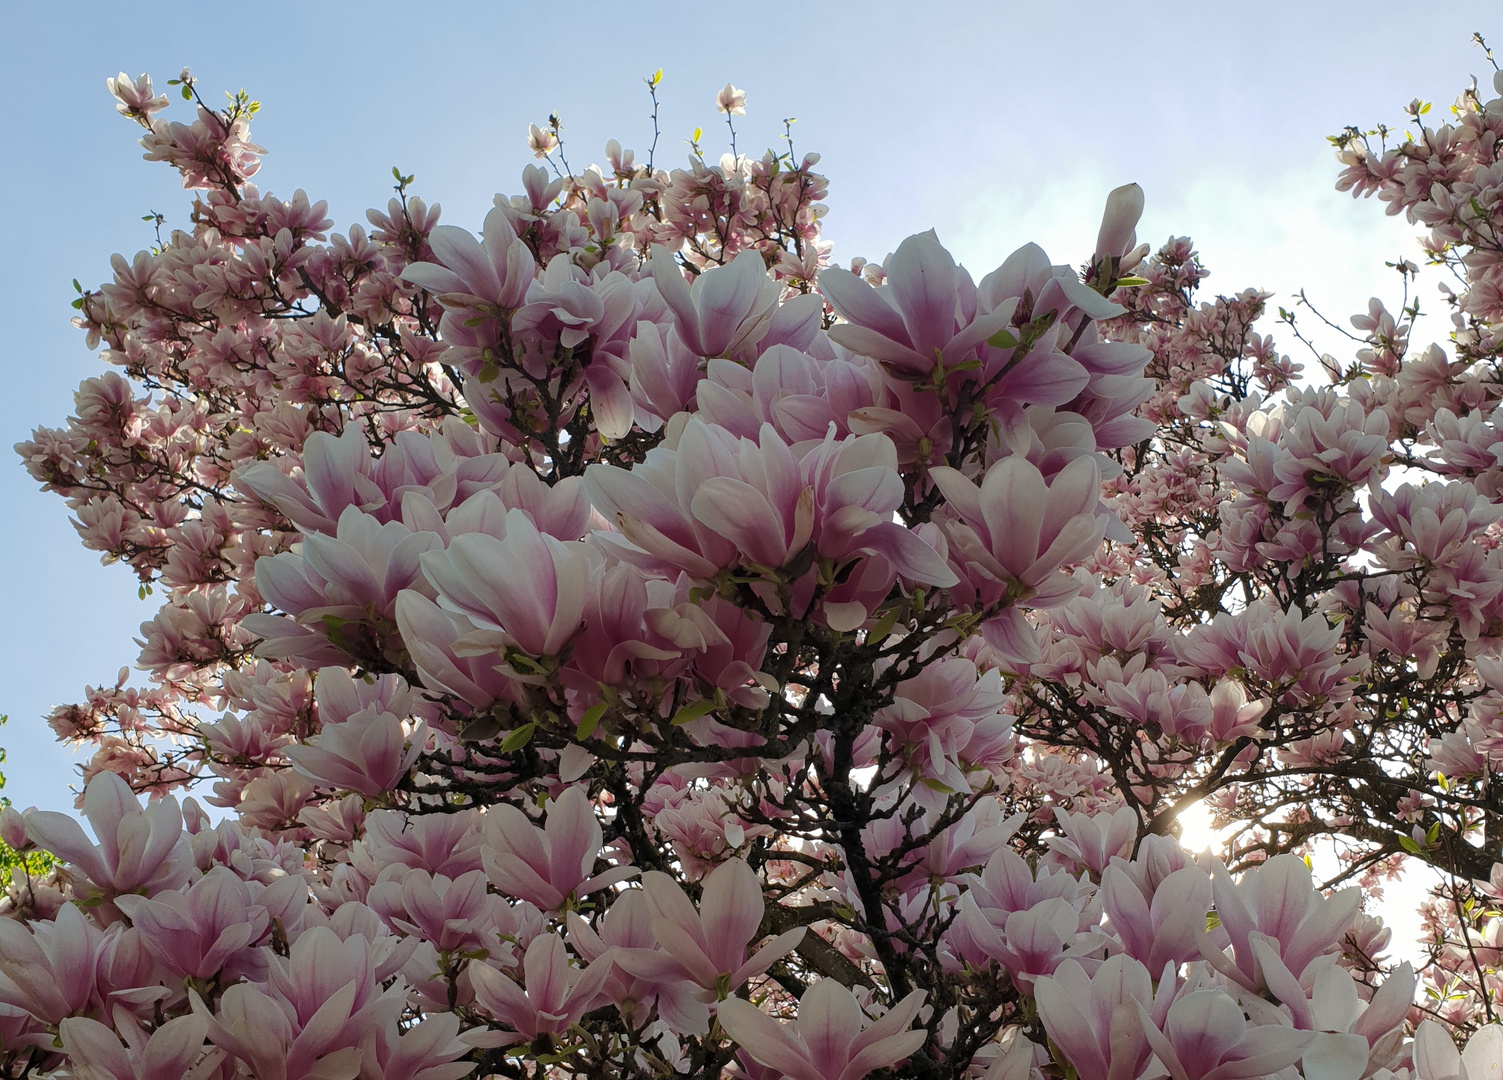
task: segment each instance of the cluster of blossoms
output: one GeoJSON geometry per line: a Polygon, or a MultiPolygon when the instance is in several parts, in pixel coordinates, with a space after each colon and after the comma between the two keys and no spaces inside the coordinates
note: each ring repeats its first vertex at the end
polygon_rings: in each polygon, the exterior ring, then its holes
{"type": "Polygon", "coordinates": [[[408,191],[342,234],[302,191],[284,201],[256,189],[249,99],[172,124],[148,78],[109,80],[147,150],[195,191],[191,230],[172,232],[77,300],[78,324],[117,369],[83,384],[69,422],[18,447],[34,477],[68,501],[83,541],[165,596],[139,641],[149,686],[103,685],[49,718],[61,739],[94,743],[81,802],[93,836],[66,813],[0,810],[0,841],[58,864],[12,882],[0,919],[0,1075],[122,1080],[444,1080],[466,1076],[859,1080],[863,1077],[1122,1080],[1474,1080],[1497,1074],[1502,807],[1492,765],[1503,758],[1503,245],[1501,102],[1462,96],[1455,123],[1384,152],[1345,136],[1343,185],[1379,194],[1431,229],[1430,252],[1457,270],[1455,351],[1408,352],[1416,305],[1354,318],[1357,361],[1317,389],[1255,329],[1266,295],[1199,298],[1205,272],[1189,240],[1138,245],[1139,188],[1111,192],[1095,250],[1078,271],[1029,244],[976,281],[929,232],[909,237],[882,263],[830,264],[816,155],[735,153],[743,91],[720,91],[733,151],[669,172],[610,142],[606,168],[569,169],[556,120],[533,128],[521,196],[498,196],[477,237],[408,191]],[[1389,934],[1360,904],[1408,859],[1440,870],[1427,964],[1386,962],[1389,934]],[[1228,829],[1222,859],[1187,852],[1175,837],[1179,815],[1200,802],[1228,829]],[[1317,886],[1303,854],[1335,850],[1340,878],[1317,886]],[[1478,1032],[1459,1054],[1446,1029],[1478,1032]]]}

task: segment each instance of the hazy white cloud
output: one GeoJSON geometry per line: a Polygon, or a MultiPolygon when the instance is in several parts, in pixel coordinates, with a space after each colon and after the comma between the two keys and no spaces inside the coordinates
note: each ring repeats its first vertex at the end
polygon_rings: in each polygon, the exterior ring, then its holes
{"type": "MultiPolygon", "coordinates": [[[[1337,171],[1332,155],[1321,151],[1251,175],[1241,162],[1207,163],[1193,177],[1122,177],[1108,162],[1076,161],[1065,174],[1047,171],[1031,160],[1019,161],[1003,174],[967,178],[927,208],[943,242],[979,278],[1024,242],[1038,242],[1056,262],[1081,263],[1092,251],[1107,191],[1126,180],[1137,179],[1147,190],[1147,208],[1137,236],[1153,244],[1173,235],[1191,235],[1212,276],[1204,283],[1207,295],[1256,287],[1275,293],[1262,332],[1274,333],[1282,348],[1313,372],[1316,358],[1275,322],[1277,306],[1293,308],[1302,289],[1319,311],[1343,328],[1378,295],[1396,312],[1403,298],[1399,275],[1384,264],[1405,257],[1423,266],[1417,230],[1401,217],[1388,217],[1377,200],[1355,200],[1333,188],[1337,171]]],[[[1421,276],[1418,295],[1430,317],[1422,320],[1418,343],[1444,339],[1449,330],[1436,289],[1437,275],[1432,269],[1421,276]]],[[[1348,362],[1356,345],[1320,323],[1313,313],[1299,308],[1298,323],[1320,350],[1348,362]]]]}

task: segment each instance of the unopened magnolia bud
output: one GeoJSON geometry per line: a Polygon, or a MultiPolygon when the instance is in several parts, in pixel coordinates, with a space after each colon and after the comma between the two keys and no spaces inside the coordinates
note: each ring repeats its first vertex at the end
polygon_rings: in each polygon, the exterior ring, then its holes
{"type": "Polygon", "coordinates": [[[0,842],[15,850],[23,850],[29,846],[29,840],[25,818],[11,806],[0,808],[0,842]]]}
{"type": "Polygon", "coordinates": [[[1096,247],[1096,257],[1120,257],[1132,249],[1136,242],[1135,229],[1144,208],[1144,196],[1140,185],[1133,183],[1116,188],[1108,196],[1096,247]]]}

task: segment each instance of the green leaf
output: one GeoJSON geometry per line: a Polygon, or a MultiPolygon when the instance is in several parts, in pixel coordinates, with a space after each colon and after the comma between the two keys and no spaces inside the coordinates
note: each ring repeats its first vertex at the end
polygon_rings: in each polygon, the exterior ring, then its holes
{"type": "Polygon", "coordinates": [[[182,84],[181,95],[184,101],[193,101],[193,95],[191,86],[185,84],[183,86],[182,84]]]}
{"type": "Polygon", "coordinates": [[[500,752],[509,753],[518,750],[527,745],[535,731],[537,726],[535,722],[529,722],[510,732],[500,745],[500,752]]]}
{"type": "Polygon", "coordinates": [[[1135,276],[1119,278],[1115,283],[1117,287],[1138,287],[1144,285],[1149,284],[1149,280],[1145,278],[1135,276]]]}
{"type": "Polygon", "coordinates": [[[596,731],[607,709],[606,703],[602,702],[588,708],[582,716],[579,722],[576,734],[576,740],[582,742],[588,740],[596,731]]]}
{"type": "Polygon", "coordinates": [[[547,669],[534,658],[517,650],[512,650],[505,659],[515,668],[535,674],[547,674],[547,669]]]}
{"type": "Polygon", "coordinates": [[[987,343],[992,346],[998,348],[1012,348],[1018,346],[1018,340],[1009,329],[1004,328],[992,335],[987,339],[987,343]]]}
{"type": "Polygon", "coordinates": [[[1421,854],[1421,848],[1413,839],[1407,836],[1401,836],[1398,838],[1401,847],[1406,851],[1417,856],[1421,854]]]}
{"type": "Polygon", "coordinates": [[[897,607],[892,607],[879,618],[867,635],[867,643],[880,643],[888,637],[895,626],[899,613],[897,607]]]}
{"type": "Polygon", "coordinates": [[[710,713],[717,707],[714,699],[701,699],[682,708],[674,715],[671,721],[671,726],[681,726],[710,713]]]}

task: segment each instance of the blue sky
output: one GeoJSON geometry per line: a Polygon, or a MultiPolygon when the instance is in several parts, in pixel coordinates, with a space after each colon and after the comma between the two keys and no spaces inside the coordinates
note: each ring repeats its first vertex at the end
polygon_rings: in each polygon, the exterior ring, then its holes
{"type": "MultiPolygon", "coordinates": [[[[832,185],[826,229],[837,259],[884,257],[905,235],[931,227],[979,277],[1025,240],[1038,240],[1056,260],[1078,262],[1090,252],[1106,191],[1135,180],[1148,192],[1140,238],[1193,235],[1222,289],[1309,287],[1333,315],[1355,312],[1390,278],[1381,261],[1418,252],[1407,226],[1331,190],[1336,170],[1324,138],[1349,123],[1396,122],[1411,96],[1448,103],[1470,74],[1490,74],[1466,27],[1416,19],[1414,5],[1372,2],[1159,5],[1102,3],[686,3],[557,5],[312,3],[10,5],[0,70],[3,144],[0,283],[8,324],[0,355],[9,391],[0,396],[0,448],[66,417],[77,382],[102,368],[69,324],[72,277],[92,287],[107,277],[109,256],[149,245],[149,210],[183,225],[189,200],[168,168],[141,162],[134,127],[115,114],[103,80],[118,71],[152,73],[160,85],[189,64],[209,97],[243,87],[264,104],[253,138],[270,150],[258,181],[264,189],[326,198],[341,228],[389,198],[393,164],[417,176],[416,193],[443,204],[445,221],[477,229],[494,193],[519,191],[527,125],[558,111],[574,166],[600,160],[611,136],[644,154],[651,135],[642,76],[664,67],[659,162],[678,165],[695,125],[717,146],[714,93],[727,79],[748,91],[748,115],[737,120],[742,151],[774,145],[791,115],[798,150],[819,150],[832,185]]],[[[139,600],[130,574],[81,549],[60,499],[40,494],[16,461],[0,466],[0,596],[0,712],[9,712],[7,792],[19,805],[67,806],[76,758],[53,742],[40,717],[135,660],[134,633],[153,605],[139,600]]]]}

